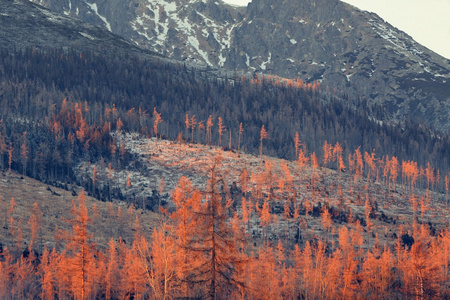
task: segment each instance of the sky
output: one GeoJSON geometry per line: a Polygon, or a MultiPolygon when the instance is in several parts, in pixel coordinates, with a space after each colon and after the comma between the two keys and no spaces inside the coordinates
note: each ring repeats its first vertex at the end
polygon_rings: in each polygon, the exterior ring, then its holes
{"type": "MultiPolygon", "coordinates": [[[[389,23],[410,35],[419,43],[450,60],[450,0],[343,0],[361,9],[377,13],[381,17],[389,23]]],[[[248,4],[249,0],[223,0],[227,3],[244,6],[248,4]]]]}

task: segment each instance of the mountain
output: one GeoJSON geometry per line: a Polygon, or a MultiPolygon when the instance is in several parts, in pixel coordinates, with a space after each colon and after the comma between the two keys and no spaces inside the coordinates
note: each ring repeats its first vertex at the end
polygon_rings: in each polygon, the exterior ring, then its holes
{"type": "Polygon", "coordinates": [[[162,56],[149,50],[144,50],[134,45],[115,34],[108,32],[103,29],[80,20],[55,13],[41,6],[28,1],[12,0],[0,1],[0,35],[1,39],[0,46],[0,50],[14,51],[24,49],[30,47],[41,50],[59,48],[66,50],[70,48],[95,50],[103,54],[115,54],[119,53],[131,55],[141,55],[148,58],[155,57],[162,58],[162,56]]]}
{"type": "Polygon", "coordinates": [[[193,60],[212,66],[223,66],[227,58],[234,28],[238,22],[242,21],[245,8],[230,6],[221,1],[203,1],[193,0],[159,1],[155,0],[151,1],[98,1],[66,0],[60,1],[36,0],[35,2],[61,14],[81,19],[87,22],[107,29],[124,37],[128,40],[143,48],[151,49],[159,53],[178,60],[193,60]]]}
{"type": "Polygon", "coordinates": [[[387,23],[375,14],[360,10],[350,5],[337,0],[308,0],[292,1],[254,0],[246,8],[230,6],[221,1],[150,0],[140,1],[135,0],[119,1],[94,0],[90,1],[76,0],[34,0],[57,12],[75,17],[105,28],[120,35],[139,46],[179,60],[193,60],[215,68],[222,67],[229,71],[273,74],[288,78],[299,78],[308,82],[321,81],[323,86],[345,92],[352,101],[365,101],[370,105],[382,105],[390,116],[386,121],[403,121],[410,119],[426,124],[435,129],[448,133],[450,128],[450,61],[438,55],[414,41],[410,36],[387,23]]]}
{"type": "MultiPolygon", "coordinates": [[[[26,0],[0,1],[1,22],[0,41],[0,83],[2,87],[0,102],[0,119],[4,120],[2,134],[8,138],[0,144],[14,144],[12,168],[27,172],[18,150],[23,142],[23,132],[27,132],[26,140],[37,147],[42,143],[43,134],[33,127],[33,121],[53,120],[52,111],[42,109],[56,105],[60,109],[66,105],[63,100],[68,99],[72,105],[81,105],[90,111],[92,126],[97,127],[107,119],[98,119],[95,126],[94,117],[104,113],[105,109],[117,109],[115,117],[109,120],[113,129],[119,117],[132,122],[125,122],[125,130],[145,132],[151,136],[153,126],[150,114],[156,107],[165,122],[159,134],[169,139],[176,139],[179,133],[191,131],[185,138],[199,142],[226,145],[230,148],[240,148],[251,153],[258,153],[260,148],[260,129],[265,124],[270,138],[265,145],[267,154],[288,159],[297,159],[293,145],[296,134],[310,152],[322,153],[324,141],[334,144],[339,141],[346,153],[360,146],[362,151],[376,151],[380,157],[385,155],[394,156],[401,160],[413,160],[424,166],[429,162],[442,171],[449,169],[449,138],[431,131],[414,120],[393,126],[385,121],[391,119],[380,105],[371,106],[367,101],[359,101],[350,95],[351,87],[340,90],[317,84],[287,81],[278,82],[276,77],[255,77],[251,80],[242,80],[238,74],[228,74],[229,81],[215,77],[218,70],[211,67],[201,68],[191,63],[183,63],[140,48],[105,29],[87,24],[70,16],[63,16],[26,0]],[[216,127],[219,116],[226,129],[225,135],[206,139],[200,134],[186,128],[186,114],[200,133],[210,117],[216,127]],[[245,138],[239,139],[240,123],[243,123],[245,138]],[[139,118],[140,122],[136,123],[131,116],[139,118]],[[26,117],[27,123],[20,122],[26,117]]],[[[117,153],[108,153],[104,147],[111,139],[104,129],[95,128],[88,148],[95,159],[102,154],[105,158],[117,153]],[[94,131],[101,131],[105,140],[100,142],[94,131]]],[[[76,151],[72,148],[72,154],[79,159],[86,159],[84,151],[87,146],[80,142],[76,151]]],[[[49,146],[59,142],[47,127],[51,121],[44,124],[49,146]]],[[[33,160],[33,176],[54,179],[56,172],[46,172],[39,176],[33,160]]],[[[75,134],[79,125],[68,123],[62,118],[67,133],[75,134]]],[[[9,162],[6,148],[1,145],[0,162],[3,166],[9,162]]],[[[60,158],[53,162],[50,152],[46,150],[49,165],[60,165],[60,158]]],[[[58,153],[66,153],[69,146],[62,143],[58,153]]],[[[71,107],[68,119],[73,118],[78,109],[71,107]]],[[[32,148],[29,153],[30,157],[38,154],[39,148],[32,148]]],[[[68,167],[62,174],[73,179],[68,167]]],[[[73,11],[82,11],[71,2],[73,11]]],[[[233,6],[224,6],[227,11],[233,12],[233,6]]],[[[67,166],[71,166],[74,160],[68,159],[67,166]]],[[[96,11],[103,17],[102,9],[96,11]]],[[[239,18],[239,11],[233,15],[239,18]]],[[[446,114],[444,108],[439,113],[446,114]]]]}
{"type": "MultiPolygon", "coordinates": [[[[0,212],[0,299],[80,298],[189,299],[272,299],[435,298],[450,299],[448,268],[450,243],[448,220],[450,137],[436,133],[414,122],[394,126],[378,120],[386,120],[382,111],[369,112],[371,108],[345,91],[300,81],[280,81],[276,76],[232,77],[226,80],[212,76],[212,66],[201,69],[158,56],[149,50],[144,51],[108,31],[55,13],[24,0],[5,1],[0,7],[0,212]]],[[[113,28],[99,7],[91,3],[92,8],[113,28]]]]}

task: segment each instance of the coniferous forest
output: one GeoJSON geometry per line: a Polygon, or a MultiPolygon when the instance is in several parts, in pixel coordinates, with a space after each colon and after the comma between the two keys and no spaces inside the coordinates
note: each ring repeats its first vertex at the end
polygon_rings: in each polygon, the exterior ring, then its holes
{"type": "Polygon", "coordinates": [[[345,154],[360,146],[362,151],[375,152],[381,157],[385,155],[395,156],[400,160],[413,160],[423,167],[429,162],[437,169],[444,171],[449,169],[450,141],[447,135],[433,132],[424,125],[411,122],[403,124],[384,124],[368,118],[369,111],[379,119],[385,119],[384,109],[353,99],[347,99],[344,93],[321,86],[317,83],[303,83],[301,79],[286,81],[279,78],[254,75],[253,79],[238,75],[229,79],[217,79],[207,72],[157,61],[151,62],[134,57],[123,57],[119,55],[113,59],[90,52],[54,50],[45,53],[31,49],[14,53],[5,51],[1,53],[0,72],[2,87],[1,98],[2,167],[8,163],[8,151],[12,150],[12,167],[34,177],[38,176],[36,159],[21,159],[20,151],[23,144],[27,145],[28,157],[35,158],[41,146],[46,171],[39,178],[45,180],[61,176],[70,176],[70,163],[81,158],[96,159],[102,156],[106,159],[116,154],[107,145],[113,141],[109,133],[117,129],[117,122],[120,118],[124,130],[142,133],[149,136],[153,135],[153,109],[157,110],[165,118],[158,133],[162,138],[175,139],[181,131],[185,139],[201,143],[210,143],[223,146],[228,146],[231,132],[232,147],[236,148],[241,122],[246,129],[239,148],[250,153],[258,153],[261,126],[265,124],[270,138],[265,141],[266,154],[287,159],[296,159],[294,140],[296,132],[308,151],[322,154],[324,140],[332,144],[340,142],[345,154]],[[206,127],[210,115],[216,128],[220,116],[223,129],[228,132],[222,136],[212,135],[210,141],[196,133],[206,127]],[[196,123],[191,129],[186,128],[186,115],[196,123]],[[76,138],[77,131],[82,129],[84,138],[76,138]],[[186,130],[192,130],[193,134],[189,136],[186,130]]]}
{"type": "MultiPolygon", "coordinates": [[[[430,131],[425,124],[380,122],[389,118],[385,109],[347,97],[344,92],[312,82],[273,76],[235,74],[232,78],[216,77],[213,72],[158,60],[152,61],[121,55],[111,58],[87,51],[56,49],[44,52],[30,48],[23,51],[0,52],[0,168],[4,176],[15,172],[61,188],[78,184],[85,189],[74,197],[66,231],[57,230],[58,242],[49,243],[38,238],[45,219],[37,202],[24,220],[18,220],[15,199],[2,199],[2,229],[0,255],[0,298],[85,299],[332,299],[449,298],[450,238],[448,224],[442,221],[448,211],[450,140],[446,134],[430,131]],[[115,186],[109,180],[99,181],[96,166],[100,162],[110,170],[131,170],[139,159],[125,141],[131,133],[154,141],[147,144],[154,157],[166,155],[163,145],[171,145],[180,158],[185,148],[202,144],[202,151],[223,149],[202,168],[206,179],[204,186],[198,186],[182,175],[163,202],[151,206],[130,201],[126,191],[134,183],[127,177],[125,187],[115,186]],[[93,229],[98,227],[95,207],[87,203],[86,194],[107,202],[123,202],[130,207],[128,230],[133,238],[125,240],[118,232],[105,244],[95,243],[93,229]],[[256,162],[242,166],[235,177],[224,165],[227,155],[245,156],[252,153],[256,162]],[[152,232],[141,231],[139,215],[132,213],[134,209],[151,209],[159,214],[152,232]],[[78,176],[83,161],[95,165],[89,176],[78,176]],[[407,219],[400,219],[389,211],[412,212],[407,219]]],[[[124,216],[118,213],[110,216],[120,221],[124,216]]]]}

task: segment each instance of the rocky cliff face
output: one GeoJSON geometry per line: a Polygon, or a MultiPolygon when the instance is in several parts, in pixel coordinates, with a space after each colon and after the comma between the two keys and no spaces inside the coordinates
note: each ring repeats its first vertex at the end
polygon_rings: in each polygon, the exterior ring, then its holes
{"type": "Polygon", "coordinates": [[[450,132],[450,61],[436,54],[415,42],[411,37],[390,25],[377,16],[336,0],[253,0],[246,9],[227,5],[219,0],[34,0],[59,13],[72,16],[103,27],[122,36],[137,45],[175,59],[200,62],[211,67],[222,67],[229,71],[267,73],[289,78],[300,78],[306,81],[322,81],[322,87],[344,91],[353,99],[364,99],[370,104],[381,104],[391,115],[391,119],[403,121],[411,117],[444,132],[450,132]]]}

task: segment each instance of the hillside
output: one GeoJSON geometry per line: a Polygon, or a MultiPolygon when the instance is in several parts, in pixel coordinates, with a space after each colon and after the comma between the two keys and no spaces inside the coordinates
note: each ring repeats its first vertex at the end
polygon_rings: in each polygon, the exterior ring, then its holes
{"type": "Polygon", "coordinates": [[[108,29],[140,47],[154,51],[177,60],[198,62],[213,68],[223,68],[231,73],[255,73],[276,75],[287,78],[300,78],[308,82],[320,81],[323,86],[345,92],[352,103],[366,102],[371,106],[382,106],[388,114],[381,121],[395,121],[416,120],[442,132],[448,133],[450,129],[449,117],[450,111],[450,61],[438,55],[414,41],[410,36],[387,23],[377,15],[363,11],[337,0],[295,1],[253,0],[246,8],[229,6],[221,1],[159,1],[152,0],[140,1],[113,1],[97,0],[88,2],[80,0],[36,1],[53,10],[108,29]]]}
{"type": "MultiPolygon", "coordinates": [[[[68,220],[72,219],[71,210],[72,204],[76,202],[82,188],[74,185],[65,186],[65,189],[47,185],[41,182],[14,172],[1,172],[0,177],[0,200],[2,210],[0,238],[2,247],[7,247],[15,251],[23,251],[29,247],[31,235],[30,225],[29,221],[32,213],[34,204],[37,204],[42,214],[39,226],[38,241],[35,241],[36,251],[41,254],[44,247],[61,249],[61,231],[68,231],[70,227],[68,220]],[[22,233],[22,242],[18,245],[11,233],[16,233],[19,227],[22,233]],[[15,207],[12,214],[9,213],[12,197],[14,197],[15,207]],[[13,223],[9,217],[13,218],[13,223]]],[[[90,226],[90,230],[94,233],[93,239],[100,248],[105,249],[111,238],[118,241],[119,235],[127,242],[132,242],[132,229],[137,215],[143,230],[148,233],[158,224],[158,216],[150,211],[133,210],[123,203],[118,201],[106,203],[88,196],[85,201],[93,222],[90,226]],[[121,211],[118,216],[119,207],[121,211]]]]}
{"type": "MultiPolygon", "coordinates": [[[[133,294],[138,298],[159,298],[164,294],[175,296],[195,294],[202,298],[210,298],[210,292],[221,298],[244,294],[256,299],[269,294],[277,298],[288,298],[309,293],[331,299],[339,295],[368,297],[372,295],[395,297],[424,295],[446,297],[448,292],[448,273],[444,270],[450,259],[444,254],[448,246],[448,176],[446,194],[415,188],[407,167],[402,167],[403,173],[395,175],[393,166],[382,176],[383,162],[376,162],[373,170],[369,157],[364,160],[373,173],[358,173],[364,169],[357,149],[347,168],[338,172],[319,165],[323,158],[307,155],[295,162],[264,156],[255,156],[236,151],[224,151],[217,147],[144,138],[135,133],[118,138],[129,151],[134,152],[139,159],[132,164],[144,164],[148,169],[146,174],[130,170],[126,173],[113,171],[110,177],[100,161],[91,166],[80,166],[84,177],[93,174],[94,187],[126,185],[126,202],[138,204],[149,191],[162,198],[159,203],[164,214],[157,215],[122,203],[105,203],[88,198],[86,215],[93,223],[78,223],[83,214],[82,202],[70,204],[75,196],[70,192],[45,185],[17,174],[2,173],[0,193],[5,213],[2,235],[2,256],[6,259],[0,266],[7,268],[10,276],[4,283],[5,289],[0,291],[2,296],[30,297],[42,290],[33,285],[33,277],[52,276],[55,280],[42,286],[43,295],[77,295],[84,288],[75,279],[69,280],[59,272],[77,275],[79,264],[85,265],[90,280],[86,282],[86,294],[100,298],[103,293],[117,296],[133,294]],[[31,207],[34,200],[43,212],[38,237],[32,244],[37,256],[44,248],[57,250],[51,258],[44,250],[39,269],[24,276],[20,270],[28,268],[35,257],[28,255],[15,263],[15,257],[29,246],[31,232],[26,221],[36,210],[31,207]],[[207,228],[209,217],[215,218],[211,232],[217,239],[212,245],[224,251],[216,253],[218,267],[231,268],[228,275],[203,266],[197,270],[195,265],[212,257],[207,228]],[[72,234],[79,234],[75,226],[86,226],[87,236],[75,244],[87,248],[85,261],[77,254],[80,248],[73,248],[72,234]],[[196,280],[215,273],[223,283],[212,288],[196,280]],[[315,272],[318,280],[327,287],[322,291],[305,276],[305,272],[315,272]],[[189,290],[183,290],[183,265],[189,268],[189,290]],[[375,271],[389,265],[379,279],[369,280],[375,271]],[[346,291],[339,277],[346,275],[352,289],[346,291]],[[417,278],[408,272],[425,269],[424,277],[417,278]],[[112,270],[116,271],[115,287],[109,285],[112,270]],[[6,213],[10,196],[17,205],[6,213]],[[415,259],[427,257],[434,252],[433,260],[423,259],[418,266],[415,259]],[[254,288],[274,281],[278,283],[263,289],[254,288]],[[68,266],[55,264],[57,260],[73,262],[68,266]],[[58,228],[70,233],[55,237],[58,228]],[[422,292],[416,290],[418,284],[425,284],[422,292]],[[18,294],[16,287],[22,285],[23,290],[18,294]],[[129,277],[132,270],[139,277],[129,277]],[[180,252],[189,255],[184,261],[180,252]],[[397,183],[397,175],[405,184],[397,183]],[[297,275],[285,277],[290,272],[297,275]],[[383,287],[378,290],[372,284],[383,287]]],[[[331,145],[332,158],[322,164],[334,165],[342,159],[338,145],[331,145]]],[[[417,182],[429,180],[430,173],[425,177],[416,177],[417,182]]],[[[440,184],[437,180],[431,187],[436,190],[440,184]]],[[[67,186],[79,192],[79,187],[67,186]]]]}
{"type": "MultiPolygon", "coordinates": [[[[150,195],[150,190],[162,195],[175,189],[180,178],[185,176],[198,190],[206,190],[211,168],[219,156],[220,163],[216,171],[224,181],[221,188],[224,194],[230,193],[235,206],[238,210],[243,195],[262,206],[263,201],[269,200],[271,213],[277,216],[279,224],[274,224],[269,231],[269,240],[276,240],[287,233],[294,233],[299,224],[295,221],[291,225],[282,217],[286,202],[292,214],[296,208],[304,214],[307,205],[316,212],[311,212],[311,218],[297,221],[307,226],[306,233],[310,230],[313,236],[323,237],[321,218],[323,206],[331,211],[334,224],[330,230],[337,232],[340,226],[360,220],[363,225],[366,221],[364,216],[368,204],[373,211],[373,234],[378,233],[381,245],[393,245],[396,241],[395,235],[401,226],[410,228],[416,220],[429,225],[431,230],[437,232],[447,226],[447,217],[450,212],[447,206],[445,193],[427,191],[423,189],[412,190],[399,182],[408,182],[405,163],[400,170],[400,165],[387,168],[399,168],[395,188],[389,171],[383,175],[386,162],[382,160],[375,160],[372,173],[358,175],[349,164],[357,164],[357,150],[349,163],[345,157],[341,173],[323,166],[323,158],[318,157],[320,167],[313,168],[309,162],[300,167],[298,161],[288,161],[266,156],[259,157],[238,151],[224,151],[219,147],[144,138],[136,134],[128,134],[120,140],[130,152],[136,155],[137,161],[132,164],[144,166],[138,169],[131,167],[126,171],[112,172],[112,178],[125,194],[125,198],[130,199],[132,194],[137,200],[150,195]],[[131,184],[127,189],[127,177],[131,184]],[[410,199],[413,194],[416,199],[410,199]]],[[[97,186],[108,185],[108,168],[95,164],[84,165],[79,167],[80,175],[92,178],[92,170],[95,165],[97,172],[97,186]]],[[[251,240],[261,239],[262,230],[254,219],[255,228],[249,230],[255,234],[251,240]]],[[[333,154],[326,165],[336,167],[338,154],[333,154]]],[[[173,205],[167,196],[163,196],[169,211],[173,205]]],[[[436,189],[444,183],[434,182],[436,189]]],[[[331,154],[336,152],[331,144],[331,154]]],[[[426,179],[418,177],[417,182],[426,179]]],[[[363,163],[369,164],[367,157],[363,163]]],[[[293,234],[289,239],[295,239],[293,234]]],[[[366,243],[365,247],[372,246],[366,243]]]]}
{"type": "Polygon", "coordinates": [[[450,299],[450,230],[449,226],[450,138],[445,132],[447,97],[447,63],[375,17],[336,1],[286,1],[254,0],[246,10],[228,6],[219,1],[119,1],[43,0],[39,3],[61,11],[61,15],[26,0],[0,1],[0,49],[0,299],[388,299],[450,299]],[[415,84],[406,90],[414,95],[413,99],[397,84],[411,73],[424,75],[423,87],[415,84]],[[279,76],[270,67],[288,66],[299,62],[305,73],[279,76]],[[120,28],[137,38],[129,42],[111,32],[120,28]],[[285,48],[292,51],[292,62],[283,66],[285,48]],[[89,20],[106,28],[89,25],[73,17],[89,20]],[[169,42],[178,47],[179,53],[166,48],[169,42]],[[172,59],[176,56],[190,58],[183,63],[172,59]],[[148,46],[151,50],[138,48],[134,42],[148,46]],[[368,96],[372,87],[381,93],[368,96]],[[372,48],[381,53],[374,58],[372,48]],[[367,47],[354,52],[362,43],[367,47]],[[345,59],[345,70],[338,69],[345,59]],[[291,28],[280,34],[279,28],[291,28]],[[198,66],[203,58],[207,66],[198,66]]]}
{"type": "MultiPolygon", "coordinates": [[[[25,163],[28,174],[43,180],[55,177],[55,172],[65,171],[58,175],[70,176],[74,161],[103,157],[108,162],[113,162],[115,169],[117,162],[110,159],[119,156],[119,149],[109,147],[114,140],[108,133],[117,127],[120,119],[125,131],[139,131],[153,136],[154,108],[164,118],[159,134],[173,140],[182,132],[185,138],[205,143],[205,128],[207,120],[211,118],[211,131],[218,132],[218,117],[222,120],[223,137],[210,134],[210,142],[219,143],[238,148],[239,129],[241,122],[244,130],[240,147],[251,153],[259,152],[259,132],[262,125],[266,126],[269,137],[266,147],[268,154],[289,159],[296,159],[293,143],[296,133],[310,151],[321,153],[324,141],[334,144],[339,141],[347,154],[360,145],[365,152],[375,150],[380,158],[386,155],[395,156],[402,160],[413,160],[424,166],[428,161],[436,168],[446,172],[449,165],[450,141],[448,136],[435,134],[420,123],[408,122],[403,126],[387,124],[370,119],[367,112],[370,108],[362,103],[356,110],[343,102],[345,96],[323,88],[317,83],[312,84],[273,77],[234,78],[209,80],[207,72],[161,61],[150,61],[134,56],[116,56],[112,59],[91,51],[53,49],[43,52],[30,48],[25,51],[2,51],[0,79],[3,83],[0,115],[1,119],[2,149],[0,162],[4,167],[8,161],[8,150],[12,148],[12,167],[22,172],[25,163]],[[30,146],[28,156],[32,158],[42,152],[40,160],[21,160],[20,150],[25,141],[30,146]],[[186,113],[189,118],[189,128],[186,128],[186,113]],[[45,164],[45,172],[41,172],[42,168],[36,166],[45,164]],[[83,124],[83,135],[77,133],[83,124]]],[[[372,114],[383,116],[382,110],[371,110],[372,114]]]]}
{"type": "MultiPolygon", "coordinates": [[[[423,165],[430,161],[435,168],[446,170],[450,164],[449,157],[449,136],[435,132],[418,119],[408,120],[401,124],[387,121],[390,117],[383,104],[375,105],[368,100],[358,101],[345,90],[334,89],[318,81],[309,81],[306,76],[294,80],[275,76],[262,75],[242,76],[238,74],[217,77],[216,71],[172,61],[141,50],[108,31],[81,22],[68,16],[58,15],[28,1],[5,1],[1,3],[5,17],[1,21],[6,30],[0,31],[5,49],[1,52],[2,109],[0,113],[5,125],[3,135],[9,135],[5,142],[13,147],[13,168],[19,170],[21,166],[19,149],[23,132],[28,131],[28,143],[36,142],[43,135],[35,134],[31,123],[16,122],[27,115],[26,119],[39,120],[52,119],[51,112],[45,108],[55,104],[58,110],[61,106],[63,99],[83,104],[84,109],[92,109],[87,122],[92,125],[105,108],[116,107],[123,120],[125,112],[129,110],[131,114],[144,113],[145,117],[140,116],[140,122],[124,123],[136,132],[141,129],[151,134],[152,122],[150,114],[155,107],[167,122],[162,123],[161,135],[174,140],[180,132],[185,130],[185,115],[194,116],[204,126],[209,116],[216,120],[220,116],[228,133],[224,137],[224,144],[238,139],[239,126],[242,122],[246,132],[242,147],[253,154],[258,152],[259,129],[265,123],[269,136],[267,150],[270,155],[291,159],[296,159],[292,145],[296,132],[309,150],[320,154],[324,140],[334,144],[339,141],[347,153],[360,145],[365,152],[374,150],[381,156],[388,155],[407,160],[413,160],[423,165]],[[83,36],[79,32],[85,32],[96,40],[83,36]],[[49,32],[44,28],[56,28],[49,32]],[[18,24],[14,29],[11,24],[18,24]]],[[[7,162],[6,149],[2,148],[2,166],[7,162]]],[[[105,149],[96,148],[95,155],[106,156],[105,149]]],[[[117,120],[116,116],[108,121],[113,128],[117,120]]],[[[58,146],[58,153],[66,153],[66,148],[58,146]]],[[[32,157],[37,150],[37,146],[30,149],[32,157]]],[[[81,148],[74,158],[79,159],[81,148]]],[[[51,165],[50,155],[45,155],[51,165]]],[[[33,177],[37,176],[36,167],[33,177]]]]}

